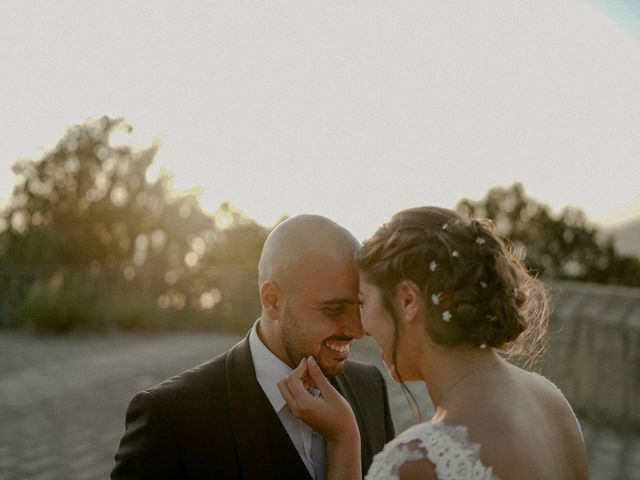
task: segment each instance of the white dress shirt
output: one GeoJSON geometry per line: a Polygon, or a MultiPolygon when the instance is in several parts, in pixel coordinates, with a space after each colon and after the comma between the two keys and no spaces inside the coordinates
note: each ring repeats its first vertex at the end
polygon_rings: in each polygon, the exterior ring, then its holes
{"type": "Polygon", "coordinates": [[[290,410],[278,388],[277,383],[289,374],[293,370],[269,350],[264,344],[258,335],[257,328],[257,321],[250,332],[249,343],[257,380],[292,441],[299,455],[313,479],[324,480],[326,472],[326,458],[325,439],[308,425],[294,416],[290,410]]]}

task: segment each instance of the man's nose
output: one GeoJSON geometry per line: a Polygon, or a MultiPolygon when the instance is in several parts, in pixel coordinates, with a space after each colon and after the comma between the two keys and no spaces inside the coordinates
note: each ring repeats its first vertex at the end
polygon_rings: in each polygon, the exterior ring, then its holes
{"type": "Polygon", "coordinates": [[[345,322],[342,329],[344,334],[355,339],[359,339],[365,337],[365,332],[361,322],[360,316],[359,309],[355,309],[355,311],[350,309],[351,310],[344,317],[345,322]]]}

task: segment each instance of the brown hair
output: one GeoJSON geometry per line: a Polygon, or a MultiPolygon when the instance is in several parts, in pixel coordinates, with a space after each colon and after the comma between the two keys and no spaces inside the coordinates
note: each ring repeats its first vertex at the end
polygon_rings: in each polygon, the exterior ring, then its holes
{"type": "MultiPolygon", "coordinates": [[[[424,307],[424,320],[427,332],[436,343],[453,347],[465,344],[498,349],[530,366],[541,356],[545,348],[544,340],[548,321],[548,295],[543,283],[530,275],[509,244],[498,236],[491,221],[466,219],[453,211],[436,207],[419,207],[398,212],[370,238],[366,240],[356,254],[356,261],[365,279],[380,288],[385,306],[398,326],[392,300],[397,286],[401,280],[411,280],[421,289],[424,307]]],[[[397,347],[397,334],[394,339],[394,358],[397,347]]]]}

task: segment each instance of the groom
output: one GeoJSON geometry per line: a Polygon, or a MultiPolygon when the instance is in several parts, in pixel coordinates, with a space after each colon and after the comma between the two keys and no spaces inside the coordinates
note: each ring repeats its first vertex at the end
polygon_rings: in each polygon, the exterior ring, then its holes
{"type": "Polygon", "coordinates": [[[323,216],[301,215],[283,222],[267,237],[259,265],[259,282],[262,313],[247,336],[227,352],[192,369],[137,394],[130,403],[126,416],[126,430],[115,457],[116,462],[111,479],[311,479],[324,479],[326,464],[325,440],[318,433],[292,415],[276,385],[306,356],[313,355],[334,385],[349,402],[355,413],[361,436],[363,473],[367,471],[373,457],[394,434],[383,376],[375,367],[347,359],[351,342],[363,336],[357,300],[358,276],[352,257],[359,244],[348,231],[323,216]]]}

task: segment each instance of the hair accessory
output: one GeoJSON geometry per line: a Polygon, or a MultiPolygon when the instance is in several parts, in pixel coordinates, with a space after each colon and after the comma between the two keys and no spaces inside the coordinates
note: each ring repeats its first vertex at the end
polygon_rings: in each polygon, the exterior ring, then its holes
{"type": "Polygon", "coordinates": [[[479,348],[484,349],[486,349],[487,345],[486,343],[481,343],[483,344],[479,345],[479,348]]]}
{"type": "Polygon", "coordinates": [[[487,288],[488,284],[486,282],[482,281],[479,282],[481,287],[482,288],[484,289],[487,288]]]}
{"type": "Polygon", "coordinates": [[[452,253],[452,256],[457,258],[458,256],[459,258],[459,252],[456,250],[455,249],[452,253]]]}
{"type": "Polygon", "coordinates": [[[446,223],[442,225],[442,229],[443,231],[448,229],[448,225],[449,227],[448,223],[446,223]]]}
{"type": "Polygon", "coordinates": [[[433,272],[435,272],[436,271],[438,267],[438,263],[434,260],[430,262],[429,269],[433,272]]]}
{"type": "Polygon", "coordinates": [[[495,322],[497,321],[497,317],[494,315],[487,315],[486,318],[491,322],[495,322]]]}
{"type": "Polygon", "coordinates": [[[438,292],[440,293],[432,294],[431,298],[432,302],[434,305],[438,305],[441,301],[443,297],[443,296],[442,292],[438,292]]]}
{"type": "Polygon", "coordinates": [[[482,245],[486,243],[486,240],[482,237],[477,237],[475,241],[477,244],[482,245]]]}
{"type": "Polygon", "coordinates": [[[451,320],[452,316],[449,310],[447,310],[442,313],[442,318],[445,322],[449,322],[451,320]]]}
{"type": "Polygon", "coordinates": [[[513,290],[513,297],[517,299],[518,295],[518,290],[519,289],[515,288],[513,290]]]}

